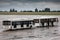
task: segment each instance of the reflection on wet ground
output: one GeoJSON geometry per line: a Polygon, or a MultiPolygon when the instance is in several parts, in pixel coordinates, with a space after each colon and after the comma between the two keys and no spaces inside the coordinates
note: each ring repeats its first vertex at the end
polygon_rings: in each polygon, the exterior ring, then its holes
{"type": "Polygon", "coordinates": [[[51,38],[58,37],[60,36],[60,35],[59,31],[60,33],[59,29],[60,27],[49,27],[49,29],[45,27],[43,28],[37,28],[30,30],[31,29],[27,30],[22,30],[14,31],[4,32],[0,33],[0,39],[3,40],[40,40],[38,39],[45,40],[50,40],[51,38]]]}

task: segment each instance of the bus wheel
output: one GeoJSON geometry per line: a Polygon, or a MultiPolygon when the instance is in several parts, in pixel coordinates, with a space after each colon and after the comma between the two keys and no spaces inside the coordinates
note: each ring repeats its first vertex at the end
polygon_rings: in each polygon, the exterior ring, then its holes
{"type": "Polygon", "coordinates": [[[32,28],[32,25],[29,27],[32,28]]]}

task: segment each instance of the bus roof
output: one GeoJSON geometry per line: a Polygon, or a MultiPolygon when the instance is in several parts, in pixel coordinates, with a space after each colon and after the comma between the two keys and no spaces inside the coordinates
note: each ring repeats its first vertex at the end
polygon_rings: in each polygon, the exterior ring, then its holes
{"type": "Polygon", "coordinates": [[[18,18],[8,19],[4,21],[26,21],[36,19],[45,19],[54,18],[58,18],[54,16],[55,17],[51,16],[40,16],[42,17],[30,18],[18,18]]]}

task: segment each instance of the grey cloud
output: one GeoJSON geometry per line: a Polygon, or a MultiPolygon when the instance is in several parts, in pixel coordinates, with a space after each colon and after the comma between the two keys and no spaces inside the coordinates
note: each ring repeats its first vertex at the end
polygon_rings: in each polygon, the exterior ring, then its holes
{"type": "Polygon", "coordinates": [[[24,2],[60,2],[60,0],[11,0],[13,1],[24,2]]]}
{"type": "Polygon", "coordinates": [[[19,8],[24,10],[25,9],[29,9],[29,8],[33,10],[33,8],[39,8],[37,9],[41,8],[40,9],[47,7],[51,8],[52,9],[60,9],[60,0],[0,0],[0,10],[4,9],[2,10],[7,9],[14,8],[19,9],[19,8]],[[52,3],[51,4],[51,2],[52,2],[52,3]],[[55,5],[55,3],[56,3],[56,4],[55,5]],[[58,4],[57,5],[57,3],[58,3],[58,4]]]}
{"type": "Polygon", "coordinates": [[[12,2],[12,0],[0,0],[0,2],[12,2]]]}
{"type": "Polygon", "coordinates": [[[0,0],[0,2],[15,2],[13,1],[20,2],[60,2],[60,0],[0,0]]]}

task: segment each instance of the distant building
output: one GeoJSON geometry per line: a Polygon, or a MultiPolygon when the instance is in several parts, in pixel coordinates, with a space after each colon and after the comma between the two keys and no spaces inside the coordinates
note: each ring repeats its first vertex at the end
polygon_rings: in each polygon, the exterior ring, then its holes
{"type": "Polygon", "coordinates": [[[45,12],[50,12],[50,8],[45,8],[45,12]]]}
{"type": "Polygon", "coordinates": [[[35,12],[38,12],[38,9],[36,7],[35,12]]]}
{"type": "Polygon", "coordinates": [[[10,9],[10,12],[16,12],[18,11],[14,9],[10,9]]]}

